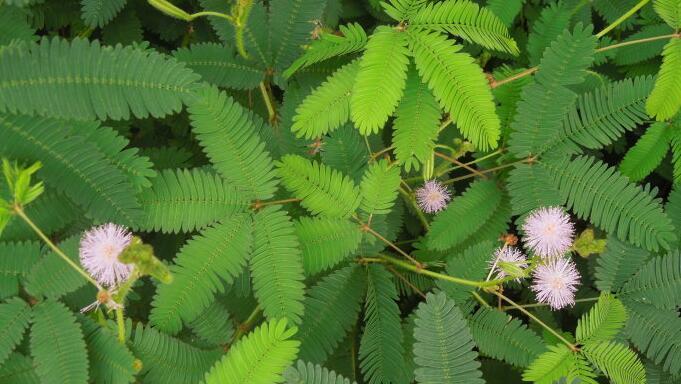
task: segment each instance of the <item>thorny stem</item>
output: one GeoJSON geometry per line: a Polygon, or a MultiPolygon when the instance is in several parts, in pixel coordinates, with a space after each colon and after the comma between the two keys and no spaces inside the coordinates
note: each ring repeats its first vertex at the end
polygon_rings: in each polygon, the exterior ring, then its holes
{"type": "MultiPolygon", "coordinates": [[[[548,306],[548,304],[544,303],[530,303],[532,304],[529,304],[519,305],[524,308],[532,308],[548,306]]],[[[576,298],[575,303],[588,302],[596,301],[600,298],[598,297],[593,297],[591,298],[587,298],[577,299],[576,298]]],[[[501,308],[504,311],[514,309],[517,307],[513,306],[505,306],[501,308]]]]}
{"type": "Polygon", "coordinates": [[[603,36],[609,32],[630,17],[650,1],[651,0],[640,0],[637,4],[624,14],[596,35],[597,39],[603,36]]]}
{"type": "Polygon", "coordinates": [[[473,173],[484,178],[487,178],[487,176],[483,174],[478,170],[466,164],[461,162],[454,158],[443,154],[438,152],[434,152],[434,155],[448,161],[473,173]]]}
{"type": "Polygon", "coordinates": [[[536,322],[541,326],[551,333],[568,346],[573,352],[577,352],[579,350],[577,346],[573,344],[566,339],[559,333],[539,319],[539,318],[532,314],[528,311],[522,306],[516,303],[496,290],[487,290],[500,298],[504,300],[536,322]]]}
{"type": "Polygon", "coordinates": [[[268,117],[270,124],[274,124],[276,121],[276,111],[267,87],[264,81],[259,83],[259,88],[266,106],[268,113],[268,117]]]}
{"type": "Polygon", "coordinates": [[[252,204],[252,208],[253,210],[257,210],[261,208],[266,206],[284,204],[293,202],[297,202],[301,201],[301,199],[295,198],[289,198],[287,199],[277,200],[261,202],[262,201],[256,201],[252,204]]]}
{"type": "Polygon", "coordinates": [[[103,290],[100,284],[95,280],[79,266],[59,249],[37,226],[24,212],[22,208],[18,205],[14,205],[14,213],[28,224],[31,228],[52,250],[56,254],[60,257],[70,266],[85,278],[89,282],[95,286],[99,291],[103,290]]]}

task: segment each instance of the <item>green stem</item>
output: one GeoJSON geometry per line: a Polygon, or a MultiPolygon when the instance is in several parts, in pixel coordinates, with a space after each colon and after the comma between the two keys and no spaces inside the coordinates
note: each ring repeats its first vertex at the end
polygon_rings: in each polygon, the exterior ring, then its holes
{"type": "MultiPolygon", "coordinates": [[[[548,306],[548,304],[544,303],[530,303],[532,304],[529,304],[519,305],[524,308],[532,308],[548,306]]],[[[591,298],[576,299],[574,303],[589,302],[596,301],[600,298],[598,297],[593,297],[591,298]]],[[[505,311],[516,308],[515,306],[505,306],[501,309],[505,311]]]]}
{"type": "Polygon", "coordinates": [[[212,16],[222,18],[227,20],[236,25],[234,18],[228,15],[222,13],[210,11],[205,11],[196,13],[190,15],[190,21],[195,19],[199,17],[208,16],[212,16]]]}
{"type": "Polygon", "coordinates": [[[16,205],[15,204],[14,209],[15,214],[28,224],[31,228],[52,250],[56,254],[60,257],[70,266],[86,279],[86,280],[92,284],[99,290],[103,290],[100,284],[95,280],[79,266],[59,249],[37,226],[24,212],[20,206],[16,205]]]}
{"type": "Polygon", "coordinates": [[[488,308],[492,308],[491,307],[477,292],[473,291],[471,291],[471,293],[477,301],[481,303],[484,306],[488,308]]]}
{"type": "Polygon", "coordinates": [[[264,81],[259,83],[259,87],[268,112],[269,122],[273,125],[276,120],[276,111],[264,81]]]}
{"type": "Polygon", "coordinates": [[[230,342],[230,346],[233,344],[240,339],[240,337],[247,333],[253,325],[258,318],[262,310],[261,310],[260,306],[256,306],[252,312],[249,316],[243,323],[238,326],[236,331],[230,342]]]}
{"type": "Polygon", "coordinates": [[[409,270],[416,273],[432,277],[438,279],[472,287],[493,287],[507,280],[503,279],[487,281],[475,281],[456,277],[431,271],[408,263],[390,256],[381,254],[380,258],[401,268],[409,270]]]}
{"type": "Polygon", "coordinates": [[[624,14],[596,35],[596,37],[600,38],[615,28],[647,4],[651,0],[640,0],[637,4],[624,14]]]}
{"type": "Polygon", "coordinates": [[[116,312],[116,316],[118,335],[118,340],[120,344],[125,344],[125,332],[126,334],[125,328],[124,313],[122,305],[121,307],[117,308],[115,312],[116,312]]]}
{"type": "Polygon", "coordinates": [[[666,39],[671,38],[681,38],[681,32],[672,34],[657,36],[629,41],[615,44],[601,48],[597,49],[596,52],[604,52],[609,50],[631,45],[642,43],[649,42],[666,39]]]}
{"type": "Polygon", "coordinates": [[[528,311],[522,306],[516,303],[501,293],[495,290],[491,290],[491,292],[500,298],[504,300],[510,304],[515,308],[519,310],[555,336],[569,347],[572,351],[577,352],[578,348],[573,344],[566,339],[559,333],[539,319],[539,318],[532,314],[528,311]]]}

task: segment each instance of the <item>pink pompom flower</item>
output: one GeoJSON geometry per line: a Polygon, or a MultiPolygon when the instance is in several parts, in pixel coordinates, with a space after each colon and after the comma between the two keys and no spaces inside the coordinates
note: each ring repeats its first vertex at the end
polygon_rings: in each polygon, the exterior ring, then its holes
{"type": "Polygon", "coordinates": [[[554,310],[558,310],[568,306],[572,306],[576,303],[574,298],[580,278],[580,275],[576,268],[575,264],[569,259],[560,257],[548,261],[537,266],[533,273],[534,281],[531,288],[535,293],[539,302],[547,304],[554,310]]]}
{"type": "MultiPolygon", "coordinates": [[[[528,262],[526,256],[518,248],[511,246],[504,247],[501,247],[496,250],[493,258],[490,263],[491,273],[495,273],[495,279],[501,279],[508,276],[507,272],[502,268],[500,268],[500,263],[510,264],[522,270],[526,269],[528,266],[528,262]]],[[[520,281],[520,278],[516,278],[515,281],[520,281]]]]}
{"type": "Polygon", "coordinates": [[[523,232],[525,233],[524,240],[525,245],[536,254],[544,258],[564,255],[572,246],[574,238],[574,226],[570,219],[570,217],[561,207],[542,207],[531,212],[525,220],[522,226],[523,232]]]}
{"type": "Polygon", "coordinates": [[[80,262],[91,276],[103,286],[114,287],[126,280],[130,275],[133,269],[132,265],[121,263],[118,257],[130,243],[132,239],[132,234],[125,227],[109,223],[91,229],[84,234],[80,242],[80,262]]]}
{"type": "Polygon", "coordinates": [[[429,180],[422,187],[416,190],[416,196],[417,202],[421,210],[427,213],[434,213],[440,211],[446,207],[450,199],[450,194],[446,187],[436,180],[429,180]]]}

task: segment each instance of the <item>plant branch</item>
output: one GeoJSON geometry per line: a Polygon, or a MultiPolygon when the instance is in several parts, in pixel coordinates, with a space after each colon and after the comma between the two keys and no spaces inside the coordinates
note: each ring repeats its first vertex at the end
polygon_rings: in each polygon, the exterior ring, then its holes
{"type": "Polygon", "coordinates": [[[413,284],[405,277],[391,266],[386,266],[387,269],[401,280],[424,299],[426,299],[426,295],[417,287],[413,284]]]}
{"type": "Polygon", "coordinates": [[[423,269],[423,265],[407,253],[390,241],[374,230],[366,224],[362,223],[362,230],[371,234],[392,248],[397,252],[413,263],[416,267],[415,268],[419,269],[423,269]]]}
{"type": "Polygon", "coordinates": [[[640,0],[637,4],[624,14],[596,35],[597,39],[603,36],[619,25],[635,13],[649,2],[651,0],[640,0]]]}
{"type": "Polygon", "coordinates": [[[56,254],[64,260],[69,265],[100,291],[103,290],[102,286],[72,260],[44,234],[30,218],[26,215],[21,207],[17,205],[13,205],[14,213],[30,226],[31,228],[48,246],[56,254]]]}
{"type": "MultiPolygon", "coordinates": [[[[404,269],[406,269],[416,273],[432,277],[440,280],[452,282],[457,284],[475,287],[479,287],[483,288],[496,286],[501,283],[507,281],[507,279],[503,279],[487,281],[475,281],[456,277],[428,270],[423,267],[420,268],[403,261],[381,253],[380,259],[404,269]]],[[[366,262],[366,259],[362,260],[366,262]]]]}
{"type": "Polygon", "coordinates": [[[400,186],[399,192],[402,197],[406,202],[410,204],[419,220],[424,228],[424,229],[429,230],[430,226],[427,219],[421,210],[418,206],[413,196],[401,187],[400,186]]]}
{"type": "Polygon", "coordinates": [[[619,43],[611,45],[601,48],[597,49],[596,52],[603,52],[622,47],[632,45],[660,40],[671,38],[681,38],[681,33],[676,33],[672,34],[651,37],[649,38],[645,38],[619,43]]]}
{"type": "Polygon", "coordinates": [[[269,201],[261,202],[263,201],[256,201],[252,204],[252,208],[253,210],[257,210],[261,208],[266,206],[283,204],[302,201],[301,199],[295,198],[290,198],[286,199],[269,201]]]}
{"type": "Polygon", "coordinates": [[[276,110],[268,89],[264,81],[262,81],[259,85],[260,92],[265,103],[268,113],[268,117],[270,124],[276,124],[276,110]]]}
{"type": "MultiPolygon", "coordinates": [[[[544,303],[530,303],[532,304],[529,304],[519,305],[524,308],[532,308],[548,306],[548,304],[544,303]]],[[[593,297],[591,298],[576,299],[574,303],[589,302],[596,301],[600,298],[598,297],[593,297]]],[[[505,311],[507,310],[516,309],[518,308],[514,306],[505,306],[501,309],[505,311]]]]}
{"type": "Polygon", "coordinates": [[[122,305],[120,307],[116,308],[115,312],[116,314],[116,318],[118,334],[118,340],[120,344],[125,344],[125,332],[126,334],[125,328],[124,311],[122,305]]]}
{"type": "Polygon", "coordinates": [[[487,176],[476,169],[466,164],[461,162],[454,158],[443,154],[438,152],[434,152],[434,155],[448,161],[473,173],[484,178],[487,178],[487,176]]]}
{"type": "Polygon", "coordinates": [[[245,334],[249,331],[255,322],[258,318],[262,310],[261,310],[260,306],[256,306],[252,312],[246,320],[242,323],[238,325],[237,329],[232,338],[229,344],[231,346],[236,342],[245,334]]]}

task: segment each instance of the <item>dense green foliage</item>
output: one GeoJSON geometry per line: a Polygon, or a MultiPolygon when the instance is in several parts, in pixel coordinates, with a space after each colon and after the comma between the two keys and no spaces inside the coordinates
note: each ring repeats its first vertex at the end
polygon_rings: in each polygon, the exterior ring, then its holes
{"type": "MultiPolygon", "coordinates": [[[[681,0],[0,0],[0,383],[412,384],[559,383],[671,384],[681,382],[681,0]],[[541,298],[539,269],[556,261],[542,258],[531,245],[532,228],[523,225],[539,207],[562,206],[576,234],[561,257],[573,261],[580,281],[563,308],[541,298]],[[109,265],[130,264],[127,280],[106,284],[92,269],[85,232],[106,222],[124,226],[136,236],[117,251],[108,244],[93,250],[109,265]],[[514,246],[529,256],[524,263],[497,258],[514,246]]],[[[552,275],[548,289],[565,289],[564,282],[552,275]]]]}

